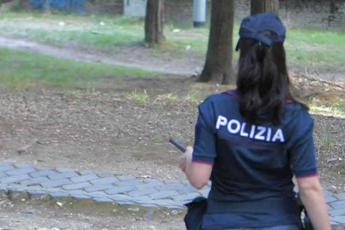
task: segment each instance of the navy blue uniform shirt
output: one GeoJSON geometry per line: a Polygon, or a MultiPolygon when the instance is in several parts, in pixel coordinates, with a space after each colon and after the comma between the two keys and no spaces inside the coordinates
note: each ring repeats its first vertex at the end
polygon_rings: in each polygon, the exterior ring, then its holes
{"type": "Polygon", "coordinates": [[[213,165],[211,178],[212,184],[208,199],[208,209],[203,219],[203,229],[220,229],[242,227],[265,227],[288,224],[298,224],[297,207],[293,190],[292,176],[300,177],[311,176],[317,174],[312,133],[313,127],[313,120],[303,105],[296,103],[287,103],[283,110],[280,125],[276,126],[269,121],[254,125],[245,121],[239,111],[239,102],[235,91],[209,96],[199,107],[199,114],[196,126],[193,156],[193,162],[200,162],[213,165]]]}

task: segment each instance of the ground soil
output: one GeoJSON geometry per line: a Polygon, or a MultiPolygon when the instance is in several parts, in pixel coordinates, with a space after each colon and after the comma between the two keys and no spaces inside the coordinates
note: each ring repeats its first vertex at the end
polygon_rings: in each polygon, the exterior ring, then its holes
{"type": "Polygon", "coordinates": [[[92,204],[87,201],[45,200],[35,199],[28,200],[19,196],[9,199],[7,195],[1,194],[0,205],[0,230],[129,230],[180,230],[184,228],[183,219],[184,212],[167,210],[141,210],[136,207],[123,207],[111,205],[100,205],[92,204]]]}
{"type": "MultiPolygon", "coordinates": [[[[5,160],[36,165],[71,168],[79,170],[88,169],[122,175],[131,175],[139,177],[148,177],[166,180],[184,180],[184,176],[177,167],[178,150],[168,144],[169,137],[173,137],[187,144],[192,144],[195,120],[197,113],[197,105],[204,96],[224,89],[214,85],[206,85],[195,83],[195,78],[162,74],[162,79],[144,79],[140,78],[114,81],[110,79],[98,82],[97,86],[92,89],[68,89],[44,87],[18,90],[0,89],[0,160],[5,160]],[[128,92],[145,91],[145,100],[135,100],[128,92]],[[176,99],[170,95],[177,95],[176,99]]],[[[69,229],[182,229],[181,217],[175,217],[149,220],[134,219],[130,216],[107,215],[74,211],[69,213],[52,206],[39,206],[27,203],[23,204],[2,200],[1,215],[0,224],[10,229],[34,229],[39,227],[69,229]],[[29,215],[21,210],[33,208],[35,213],[29,215]]],[[[315,140],[322,183],[326,189],[336,192],[345,192],[345,148],[344,143],[345,121],[344,117],[336,117],[331,114],[315,114],[315,140]]],[[[306,81],[295,81],[298,93],[304,97],[337,98],[345,98],[343,86],[327,82],[302,78],[306,81]]]]}
{"type": "MultiPolygon", "coordinates": [[[[0,159],[45,166],[63,166],[79,170],[88,169],[111,172],[115,174],[157,178],[167,180],[180,180],[185,178],[176,166],[176,160],[178,153],[168,142],[169,137],[174,137],[188,144],[192,143],[194,126],[198,101],[182,99],[187,96],[190,89],[201,91],[205,94],[217,91],[216,86],[209,86],[195,83],[193,78],[184,78],[168,76],[160,79],[134,79],[103,83],[101,88],[92,90],[84,89],[74,89],[44,88],[15,91],[3,90],[0,94],[0,131],[0,159]],[[140,89],[146,92],[146,101],[137,101],[128,96],[128,92],[133,92],[140,89]],[[168,94],[179,95],[180,98],[169,99],[168,94]],[[104,85],[111,85],[107,89],[104,85]]],[[[315,115],[315,138],[320,168],[325,186],[335,191],[345,191],[344,174],[344,163],[345,148],[343,144],[345,127],[345,119],[321,115],[315,115]]],[[[203,98],[199,95],[194,98],[203,98]]]]}

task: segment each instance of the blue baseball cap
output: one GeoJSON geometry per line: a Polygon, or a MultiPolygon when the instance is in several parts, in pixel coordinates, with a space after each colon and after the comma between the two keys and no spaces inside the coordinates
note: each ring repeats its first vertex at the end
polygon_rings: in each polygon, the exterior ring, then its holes
{"type": "MultiPolygon", "coordinates": [[[[263,13],[247,17],[242,20],[240,28],[239,33],[240,38],[250,38],[259,41],[268,46],[271,46],[275,42],[284,42],[285,38],[286,31],[285,27],[279,17],[273,13],[269,12],[267,13],[263,13]]],[[[238,45],[237,43],[236,50],[238,50],[239,43],[238,45]]]]}

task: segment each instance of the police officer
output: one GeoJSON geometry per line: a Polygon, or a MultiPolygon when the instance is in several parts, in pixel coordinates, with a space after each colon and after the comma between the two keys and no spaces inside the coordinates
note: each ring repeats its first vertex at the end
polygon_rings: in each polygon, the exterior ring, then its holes
{"type": "Polygon", "coordinates": [[[285,39],[285,28],[280,19],[274,13],[265,13],[247,17],[242,21],[239,32],[240,38],[236,48],[240,51],[239,66],[236,89],[210,96],[199,106],[199,113],[195,131],[195,140],[194,147],[188,147],[186,152],[179,158],[179,166],[194,187],[201,188],[211,179],[212,183],[210,192],[207,199],[207,206],[200,220],[200,229],[207,230],[234,229],[297,230],[300,223],[292,178],[295,175],[301,199],[306,208],[315,230],[330,230],[330,226],[325,202],[317,171],[312,133],[313,129],[313,120],[309,114],[307,107],[293,98],[290,92],[288,74],[283,43],[285,39]]]}

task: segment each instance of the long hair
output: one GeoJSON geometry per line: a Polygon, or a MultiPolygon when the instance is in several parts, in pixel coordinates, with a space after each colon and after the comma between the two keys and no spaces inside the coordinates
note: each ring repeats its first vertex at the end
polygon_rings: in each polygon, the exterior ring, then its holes
{"type": "Polygon", "coordinates": [[[276,125],[280,124],[281,120],[281,113],[283,108],[288,100],[296,101],[291,94],[289,86],[290,85],[286,62],[285,50],[282,42],[276,42],[269,46],[265,45],[253,39],[241,38],[239,42],[238,47],[240,50],[239,67],[237,79],[237,87],[239,96],[240,108],[240,112],[246,121],[253,123],[260,123],[263,117],[270,120],[276,125]]]}

